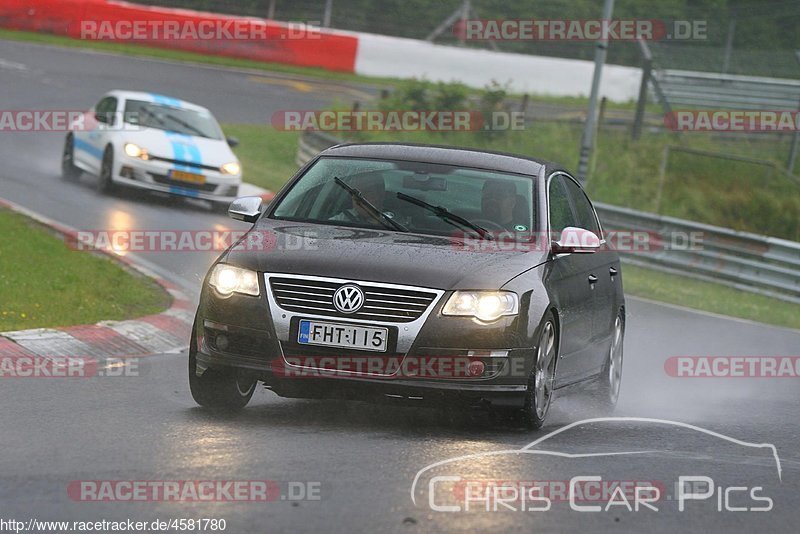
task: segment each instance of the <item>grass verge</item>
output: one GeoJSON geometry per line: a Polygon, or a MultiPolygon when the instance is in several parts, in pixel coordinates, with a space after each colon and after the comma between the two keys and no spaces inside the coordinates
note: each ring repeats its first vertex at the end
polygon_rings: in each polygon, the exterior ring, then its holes
{"type": "Polygon", "coordinates": [[[38,224],[22,215],[0,208],[0,233],[3,237],[0,257],[0,332],[25,329],[90,324],[103,320],[122,320],[163,311],[170,304],[170,297],[163,289],[150,279],[127,270],[109,258],[68,248],[63,241],[38,224]]]}
{"type": "Polygon", "coordinates": [[[623,282],[626,294],[633,295],[682,306],[789,328],[800,329],[800,314],[798,314],[798,305],[780,300],[743,291],[711,282],[702,281],[631,265],[624,265],[623,282]]]}
{"type": "Polygon", "coordinates": [[[282,131],[276,130],[268,126],[233,124],[223,124],[222,127],[226,135],[237,137],[241,144],[233,149],[242,164],[243,177],[245,181],[273,191],[277,192],[294,173],[298,169],[294,161],[300,135],[299,132],[282,131]]]}

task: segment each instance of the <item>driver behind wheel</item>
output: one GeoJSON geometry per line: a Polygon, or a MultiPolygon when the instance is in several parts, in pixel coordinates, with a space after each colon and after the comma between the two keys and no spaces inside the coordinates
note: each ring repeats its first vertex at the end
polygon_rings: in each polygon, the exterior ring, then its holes
{"type": "MultiPolygon", "coordinates": [[[[350,180],[349,185],[363,194],[364,199],[373,205],[382,212],[385,199],[386,191],[383,175],[372,173],[367,174],[357,175],[350,180]]],[[[354,200],[351,207],[344,210],[329,219],[333,221],[344,221],[356,223],[375,223],[376,217],[369,209],[354,200]]]]}
{"type": "Polygon", "coordinates": [[[481,206],[482,216],[486,219],[495,223],[507,231],[511,231],[514,227],[514,213],[517,202],[517,198],[516,187],[512,182],[503,180],[487,180],[484,184],[482,190],[481,206]]]}

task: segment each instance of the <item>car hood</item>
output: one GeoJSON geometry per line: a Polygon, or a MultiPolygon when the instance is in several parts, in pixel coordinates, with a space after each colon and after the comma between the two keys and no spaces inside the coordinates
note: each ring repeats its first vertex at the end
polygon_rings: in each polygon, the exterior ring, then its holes
{"type": "Polygon", "coordinates": [[[126,131],[121,134],[123,143],[130,142],[138,145],[148,151],[151,155],[164,158],[185,161],[190,161],[204,165],[217,167],[237,160],[226,140],[218,140],[195,136],[174,133],[152,128],[143,128],[135,131],[126,131]]]}
{"type": "Polygon", "coordinates": [[[547,255],[540,251],[506,251],[486,250],[491,242],[473,240],[466,244],[460,239],[376,230],[288,222],[262,219],[253,228],[240,244],[227,252],[222,261],[260,272],[298,274],[400,284],[446,290],[457,289],[498,289],[515,276],[542,263],[547,255]],[[482,244],[484,250],[474,250],[482,244]]]}

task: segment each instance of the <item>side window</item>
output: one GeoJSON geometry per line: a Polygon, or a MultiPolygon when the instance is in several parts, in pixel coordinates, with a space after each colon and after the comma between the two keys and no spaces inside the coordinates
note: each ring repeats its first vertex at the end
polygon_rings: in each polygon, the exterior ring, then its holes
{"type": "Polygon", "coordinates": [[[551,232],[557,237],[563,229],[569,226],[578,226],[574,218],[567,193],[564,187],[563,179],[561,175],[556,175],[551,178],[549,186],[549,198],[550,222],[551,232]]]}
{"type": "Polygon", "coordinates": [[[113,125],[115,121],[115,115],[117,104],[117,99],[114,97],[105,97],[97,105],[95,109],[96,119],[100,122],[107,124],[113,125]]]}
{"type": "Polygon", "coordinates": [[[591,231],[600,237],[600,228],[591,203],[583,190],[571,179],[563,179],[565,186],[574,206],[577,220],[577,226],[591,231]]]}

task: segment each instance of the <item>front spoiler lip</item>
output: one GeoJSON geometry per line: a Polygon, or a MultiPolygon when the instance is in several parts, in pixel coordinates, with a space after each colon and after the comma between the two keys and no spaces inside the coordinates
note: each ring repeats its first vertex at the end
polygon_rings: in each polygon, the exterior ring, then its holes
{"type": "Polygon", "coordinates": [[[186,191],[191,191],[191,194],[187,194],[174,190],[169,186],[165,186],[161,184],[156,184],[115,176],[114,183],[145,190],[154,191],[187,198],[196,198],[206,200],[231,202],[238,197],[232,196],[229,197],[217,195],[210,193],[186,189],[186,191]]]}
{"type": "MultiPolygon", "coordinates": [[[[360,375],[333,374],[325,376],[285,378],[275,375],[270,364],[262,360],[256,360],[233,356],[219,356],[198,351],[196,355],[198,363],[204,366],[217,365],[236,367],[261,372],[269,376],[270,382],[275,383],[297,384],[306,381],[312,381],[316,383],[340,383],[344,381],[389,387],[398,386],[405,388],[419,388],[425,390],[437,390],[471,392],[479,393],[483,392],[524,393],[528,390],[527,384],[492,384],[485,381],[477,383],[470,383],[459,381],[455,379],[448,380],[424,379],[411,380],[387,378],[377,378],[360,375]]],[[[312,371],[311,367],[302,369],[312,371]]]]}

